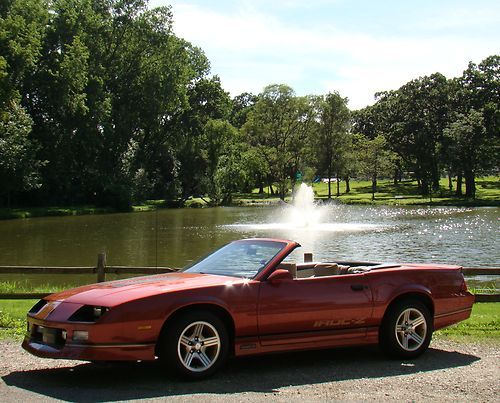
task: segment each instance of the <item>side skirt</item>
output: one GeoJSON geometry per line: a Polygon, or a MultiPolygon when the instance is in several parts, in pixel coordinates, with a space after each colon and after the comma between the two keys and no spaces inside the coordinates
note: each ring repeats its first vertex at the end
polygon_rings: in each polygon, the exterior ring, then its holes
{"type": "Polygon", "coordinates": [[[236,338],[235,343],[235,356],[244,356],[269,353],[328,348],[359,345],[374,344],[378,344],[378,327],[371,327],[367,328],[362,328],[342,330],[333,330],[317,332],[305,332],[289,334],[282,334],[261,336],[247,337],[236,338]]]}

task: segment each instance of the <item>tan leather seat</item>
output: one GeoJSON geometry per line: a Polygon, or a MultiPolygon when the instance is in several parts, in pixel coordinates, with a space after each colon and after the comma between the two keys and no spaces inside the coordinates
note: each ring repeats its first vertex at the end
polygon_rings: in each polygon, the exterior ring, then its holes
{"type": "Polygon", "coordinates": [[[287,262],[283,263],[283,262],[279,264],[278,269],[284,269],[289,271],[292,275],[294,279],[297,278],[297,267],[296,263],[292,262],[287,262]]]}
{"type": "Polygon", "coordinates": [[[338,264],[334,263],[319,263],[314,266],[314,275],[315,277],[328,276],[336,275],[340,274],[340,270],[338,264]]]}

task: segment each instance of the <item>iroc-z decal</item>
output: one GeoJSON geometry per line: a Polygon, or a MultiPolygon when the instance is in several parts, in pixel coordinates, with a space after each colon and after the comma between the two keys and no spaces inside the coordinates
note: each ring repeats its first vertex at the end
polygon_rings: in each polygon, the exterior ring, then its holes
{"type": "Polygon", "coordinates": [[[366,323],[366,318],[362,318],[360,319],[356,319],[350,320],[346,319],[332,320],[325,320],[315,321],[313,325],[313,327],[327,327],[344,326],[361,325],[366,323]]]}

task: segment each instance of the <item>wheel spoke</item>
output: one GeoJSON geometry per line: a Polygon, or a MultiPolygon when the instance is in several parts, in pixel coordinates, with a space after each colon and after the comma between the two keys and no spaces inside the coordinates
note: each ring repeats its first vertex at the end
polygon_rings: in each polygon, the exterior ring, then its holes
{"type": "Polygon", "coordinates": [[[396,327],[396,331],[399,332],[404,332],[405,328],[404,325],[397,325],[396,327]]]}
{"type": "Polygon", "coordinates": [[[403,343],[403,347],[406,349],[408,349],[408,343],[409,339],[408,335],[404,334],[402,339],[403,343]]]}
{"type": "Polygon", "coordinates": [[[203,342],[203,346],[206,347],[215,346],[219,344],[219,338],[214,336],[215,337],[209,337],[204,339],[203,342]]]}
{"type": "Polygon", "coordinates": [[[197,323],[194,330],[193,337],[201,338],[203,330],[204,326],[202,323],[197,323]]]}
{"type": "Polygon", "coordinates": [[[410,334],[409,332],[409,337],[411,337],[420,347],[421,343],[422,345],[423,339],[420,335],[415,332],[411,332],[410,334]]]}
{"type": "Polygon", "coordinates": [[[421,316],[420,316],[411,323],[413,324],[411,324],[414,328],[419,326],[425,323],[425,318],[421,316]]]}
{"type": "Polygon", "coordinates": [[[190,367],[193,359],[194,358],[194,354],[190,353],[187,353],[186,357],[184,358],[184,362],[187,367],[190,367]]]}
{"type": "Polygon", "coordinates": [[[401,333],[397,333],[396,336],[400,345],[403,345],[403,340],[405,336],[403,332],[399,332],[401,333]]]}
{"type": "Polygon", "coordinates": [[[197,353],[199,359],[203,365],[205,367],[206,367],[210,366],[211,362],[210,358],[203,352],[201,351],[197,353]]]}
{"type": "Polygon", "coordinates": [[[187,337],[183,335],[180,340],[180,344],[186,347],[187,348],[191,347],[190,346],[190,339],[187,337]]]}
{"type": "Polygon", "coordinates": [[[404,315],[403,319],[405,323],[409,323],[410,321],[410,310],[406,310],[404,313],[404,315]]]}

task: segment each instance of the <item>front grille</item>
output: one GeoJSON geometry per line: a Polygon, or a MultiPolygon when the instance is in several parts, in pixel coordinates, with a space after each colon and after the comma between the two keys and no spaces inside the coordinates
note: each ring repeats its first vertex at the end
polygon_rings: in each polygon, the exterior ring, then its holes
{"type": "Polygon", "coordinates": [[[48,345],[57,348],[62,348],[66,341],[64,336],[62,336],[66,334],[66,331],[62,329],[45,327],[45,326],[36,325],[32,325],[30,334],[31,336],[31,340],[39,343],[48,345]]]}

